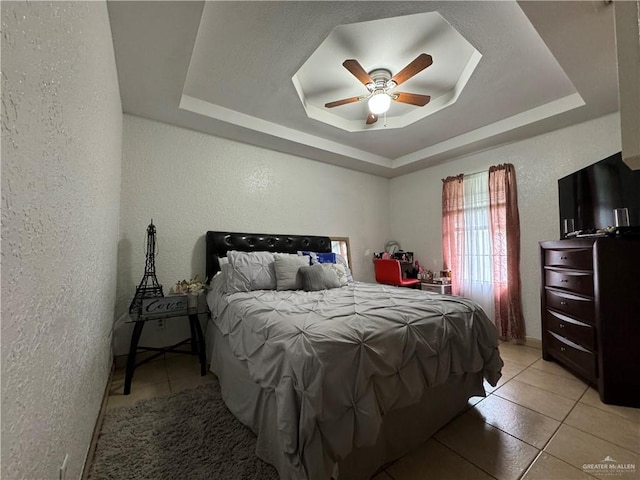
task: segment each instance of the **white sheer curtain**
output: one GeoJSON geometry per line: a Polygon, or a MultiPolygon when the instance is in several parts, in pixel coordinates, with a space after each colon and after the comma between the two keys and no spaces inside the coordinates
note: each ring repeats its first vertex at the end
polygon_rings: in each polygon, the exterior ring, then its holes
{"type": "Polygon", "coordinates": [[[463,185],[464,207],[464,245],[461,269],[460,288],[460,295],[473,299],[481,306],[489,318],[494,322],[495,312],[493,289],[491,228],[489,194],[489,171],[464,176],[463,185]]]}

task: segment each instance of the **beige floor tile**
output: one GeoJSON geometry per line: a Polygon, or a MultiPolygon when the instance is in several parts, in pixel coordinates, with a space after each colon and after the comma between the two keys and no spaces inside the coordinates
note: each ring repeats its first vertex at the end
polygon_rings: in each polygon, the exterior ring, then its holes
{"type": "Polygon", "coordinates": [[[582,403],[578,403],[568,416],[564,423],[603,439],[624,448],[640,454],[640,430],[637,424],[626,419],[620,416],[582,403]]]}
{"type": "Polygon", "coordinates": [[[502,368],[502,375],[501,379],[504,378],[511,378],[526,369],[528,365],[508,359],[504,359],[504,364],[502,368]]]}
{"type": "Polygon", "coordinates": [[[497,396],[491,395],[474,406],[469,412],[505,432],[537,448],[542,449],[555,432],[559,426],[560,422],[539,413],[497,396]]]}
{"type": "Polygon", "coordinates": [[[496,390],[500,385],[500,380],[498,383],[495,387],[490,385],[485,379],[483,382],[483,385],[486,393],[489,394],[496,390]]]}
{"type": "Polygon", "coordinates": [[[538,453],[538,449],[484,422],[475,416],[465,413],[446,426],[435,435],[436,439],[464,458],[491,475],[500,480],[514,480],[520,477],[538,453]]]}
{"type": "MultiPolygon", "coordinates": [[[[155,379],[151,380],[144,377],[138,377],[134,376],[131,386],[131,391],[149,388],[153,388],[154,386],[168,383],[168,379],[161,380],[155,379]]],[[[124,385],[125,381],[123,377],[122,379],[112,380],[109,391],[109,396],[114,395],[122,395],[124,391],[124,385]]]]}
{"type": "MultiPolygon", "coordinates": [[[[121,355],[114,358],[114,363],[116,371],[123,371],[126,367],[127,359],[128,355],[121,355]]],[[[139,362],[154,355],[159,352],[147,351],[141,351],[136,354],[136,362],[139,362]]],[[[161,355],[153,359],[148,363],[152,363],[160,361],[164,361],[166,353],[165,355],[161,355]]]]}
{"type": "MultiPolygon", "coordinates": [[[[114,364],[117,369],[124,369],[126,366],[128,355],[119,355],[114,358],[114,364]]],[[[148,351],[141,351],[136,354],[136,361],[140,362],[139,361],[152,356],[158,352],[148,351]]],[[[161,355],[151,361],[153,362],[164,360],[165,356],[161,355]]]]}
{"type": "Polygon", "coordinates": [[[198,386],[211,383],[215,381],[216,377],[213,373],[209,373],[204,376],[192,376],[186,377],[182,379],[170,380],[169,384],[170,386],[171,393],[174,393],[185,390],[198,387],[198,386]]]}
{"type": "MultiPolygon", "coordinates": [[[[161,358],[142,365],[134,369],[134,379],[144,379],[146,383],[159,383],[167,380],[167,371],[164,358],[161,358]]],[[[114,371],[113,378],[115,380],[124,379],[126,374],[126,368],[121,368],[114,371]]]]}
{"type": "MultiPolygon", "coordinates": [[[[168,383],[168,374],[164,362],[154,362],[142,366],[135,369],[131,385],[132,391],[153,386],[157,384],[168,383]]],[[[122,394],[124,389],[125,375],[118,375],[114,374],[108,395],[118,394],[122,394]]]]}
{"type": "Polygon", "coordinates": [[[504,343],[499,345],[500,356],[505,362],[510,361],[528,366],[541,358],[541,350],[536,348],[528,347],[523,345],[519,345],[507,343],[504,343]]]}
{"type": "Polygon", "coordinates": [[[572,466],[567,463],[544,452],[541,453],[522,478],[522,480],[589,480],[593,478],[582,470],[572,466]]]}
{"type": "Polygon", "coordinates": [[[598,408],[625,418],[633,422],[637,425],[640,425],[640,409],[606,404],[601,401],[599,395],[598,391],[591,387],[589,387],[579,402],[598,408]]]}
{"type": "Polygon", "coordinates": [[[199,357],[194,355],[180,355],[167,360],[166,364],[169,380],[171,381],[183,379],[189,377],[195,377],[200,376],[200,366],[199,357]]]}
{"type": "Polygon", "coordinates": [[[503,385],[520,373],[529,367],[526,365],[511,361],[512,360],[504,360],[504,364],[501,370],[501,376],[498,382],[495,387],[491,386],[485,379],[483,383],[486,393],[491,393],[501,386],[503,385]]]}
{"type": "Polygon", "coordinates": [[[576,380],[579,380],[575,375],[565,368],[559,364],[553,361],[547,361],[542,358],[532,364],[531,367],[548,373],[557,375],[576,380]]]}
{"type": "Polygon", "coordinates": [[[587,388],[587,384],[577,379],[571,379],[552,374],[547,373],[537,369],[532,368],[528,368],[515,377],[518,381],[529,384],[565,397],[574,400],[579,400],[587,388]]]}
{"type": "Polygon", "coordinates": [[[486,398],[486,397],[479,396],[476,396],[469,398],[467,405],[469,409],[470,408],[477,404],[479,402],[486,398]]]}
{"type": "MultiPolygon", "coordinates": [[[[616,445],[567,425],[562,425],[556,434],[545,448],[546,452],[582,470],[585,465],[594,464],[602,464],[607,457],[615,460],[616,464],[629,464],[640,465],[640,456],[616,445]]],[[[586,470],[590,475],[607,480],[614,478],[618,480],[626,480],[637,479],[637,471],[630,473],[625,473],[620,476],[611,477],[611,471],[602,471],[586,470]]]]}
{"type": "Polygon", "coordinates": [[[395,480],[443,480],[447,479],[456,480],[492,480],[490,476],[443,445],[431,439],[416,451],[406,456],[386,469],[395,480]]]}
{"type": "Polygon", "coordinates": [[[494,395],[496,395],[533,410],[556,420],[562,421],[568,414],[576,402],[567,398],[529,384],[518,381],[518,376],[494,392],[494,395]]]}
{"type": "Polygon", "coordinates": [[[107,406],[107,410],[114,408],[125,406],[130,406],[140,400],[153,398],[158,396],[165,395],[170,393],[169,383],[168,382],[158,383],[141,388],[136,388],[132,386],[131,393],[128,395],[124,395],[121,389],[119,394],[112,394],[108,397],[107,406]]]}

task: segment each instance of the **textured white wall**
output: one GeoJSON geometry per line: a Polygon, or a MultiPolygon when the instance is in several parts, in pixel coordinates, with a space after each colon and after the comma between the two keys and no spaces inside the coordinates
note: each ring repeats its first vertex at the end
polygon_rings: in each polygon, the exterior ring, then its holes
{"type": "MultiPolygon", "coordinates": [[[[132,116],[124,115],[121,222],[120,227],[118,301],[117,315],[125,313],[144,271],[146,227],[152,217],[157,229],[159,254],[156,260],[157,277],[167,293],[172,283],[196,274],[205,276],[204,235],[207,230],[345,236],[350,238],[354,277],[359,280],[374,281],[371,252],[382,249],[389,236],[389,183],[387,179],[252,146],[132,116]]],[[[141,342],[169,344],[180,332],[187,333],[186,322],[168,322],[162,332],[152,325],[146,326],[141,342]]],[[[124,325],[116,331],[116,354],[127,353],[131,326],[124,325]]]]}
{"type": "Polygon", "coordinates": [[[92,435],[110,368],[110,339],[115,299],[121,156],[122,114],[106,3],[88,2],[2,2],[2,479],[55,479],[65,456],[68,452],[68,479],[79,478],[92,435]]]}
{"type": "Polygon", "coordinates": [[[442,269],[441,208],[442,178],[462,173],[467,174],[488,169],[493,164],[512,163],[516,170],[521,231],[521,271],[523,294],[523,305],[527,336],[536,339],[541,339],[540,316],[540,275],[538,241],[559,239],[559,233],[557,180],[579,169],[620,151],[620,131],[619,116],[615,114],[519,142],[476,154],[417,172],[392,179],[390,186],[390,208],[392,237],[400,241],[405,250],[413,250],[417,259],[433,271],[442,269]]]}

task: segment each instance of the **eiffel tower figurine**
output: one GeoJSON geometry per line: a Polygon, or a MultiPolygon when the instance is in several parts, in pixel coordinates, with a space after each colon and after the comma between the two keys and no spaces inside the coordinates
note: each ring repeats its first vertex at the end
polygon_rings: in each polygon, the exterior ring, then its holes
{"type": "Polygon", "coordinates": [[[155,266],[156,229],[152,220],[147,229],[147,246],[145,270],[142,280],[136,289],[135,295],[129,307],[129,311],[131,314],[140,312],[143,298],[164,297],[162,287],[158,282],[156,275],[155,266]]]}

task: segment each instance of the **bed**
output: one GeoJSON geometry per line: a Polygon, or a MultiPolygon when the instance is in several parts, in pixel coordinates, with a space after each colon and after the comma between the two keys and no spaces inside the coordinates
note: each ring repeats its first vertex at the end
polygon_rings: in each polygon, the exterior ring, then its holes
{"type": "Polygon", "coordinates": [[[295,254],[301,251],[331,252],[329,237],[211,232],[206,233],[207,277],[212,285],[207,297],[211,315],[206,331],[209,367],[219,378],[223,398],[230,411],[257,435],[256,456],[275,466],[282,480],[368,479],[381,467],[412,450],[466,408],[469,397],[484,396],[483,378],[495,386],[502,367],[495,328],[478,305],[468,299],[403,288],[358,282],[322,291],[260,289],[227,293],[229,267],[221,267],[221,259],[229,252],[277,252],[295,254]]]}

